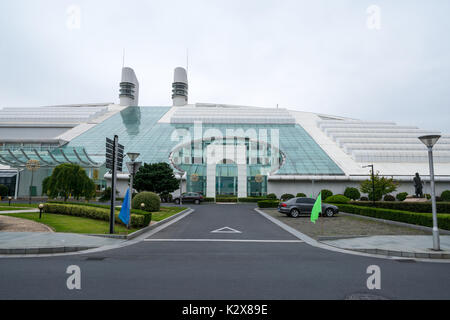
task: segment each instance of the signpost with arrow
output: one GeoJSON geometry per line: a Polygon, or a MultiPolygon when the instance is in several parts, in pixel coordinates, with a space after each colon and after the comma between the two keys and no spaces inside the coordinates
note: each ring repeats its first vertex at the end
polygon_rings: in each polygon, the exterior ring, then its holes
{"type": "Polygon", "coordinates": [[[114,234],[115,212],[116,186],[117,171],[122,171],[123,159],[124,151],[124,147],[118,143],[118,137],[119,136],[115,135],[113,140],[106,138],[106,168],[111,170],[111,197],[110,220],[110,234],[114,234]]]}

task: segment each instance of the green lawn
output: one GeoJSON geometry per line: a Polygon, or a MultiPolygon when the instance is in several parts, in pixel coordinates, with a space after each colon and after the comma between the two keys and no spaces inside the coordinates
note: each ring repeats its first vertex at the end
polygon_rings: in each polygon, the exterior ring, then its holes
{"type": "Polygon", "coordinates": [[[160,207],[160,211],[158,212],[152,212],[152,221],[160,221],[173,215],[182,211],[186,209],[185,207],[160,207]]]}
{"type": "MultiPolygon", "coordinates": [[[[38,208],[38,205],[40,204],[34,203],[30,204],[26,203],[14,203],[14,201],[11,202],[11,207],[15,207],[32,208],[38,208]]],[[[5,202],[1,203],[0,201],[0,207],[8,207],[8,202],[5,202]]]]}
{"type": "Polygon", "coordinates": [[[5,211],[20,210],[24,210],[33,209],[28,207],[23,207],[7,206],[0,206],[0,211],[5,211]]]}
{"type": "MultiPolygon", "coordinates": [[[[35,213],[22,213],[6,214],[9,216],[32,220],[47,225],[57,232],[83,233],[92,234],[105,234],[109,233],[109,221],[97,220],[87,218],[64,215],[45,213],[42,214],[42,219],[39,219],[39,212],[35,213]]],[[[115,224],[115,233],[122,234],[131,233],[139,229],[131,229],[127,230],[125,226],[120,224],[115,224]]]]}
{"type": "MultiPolygon", "coordinates": [[[[106,221],[80,217],[56,214],[44,213],[42,215],[42,219],[39,219],[39,212],[35,213],[23,213],[5,214],[8,216],[32,220],[47,225],[57,232],[83,233],[84,234],[109,234],[109,222],[106,221]]],[[[160,221],[186,209],[183,207],[161,207],[159,212],[152,212],[152,221],[160,221]]],[[[120,234],[128,234],[138,230],[133,228],[127,229],[123,224],[115,224],[115,233],[120,234]]]]}

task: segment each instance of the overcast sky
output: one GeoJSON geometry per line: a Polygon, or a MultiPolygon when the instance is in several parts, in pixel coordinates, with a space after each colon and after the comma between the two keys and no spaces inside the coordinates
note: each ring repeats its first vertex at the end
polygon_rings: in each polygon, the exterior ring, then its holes
{"type": "Polygon", "coordinates": [[[450,133],[450,0],[418,1],[409,0],[367,1],[363,0],[267,1],[260,0],[154,1],[133,0],[121,1],[14,0],[0,2],[0,107],[12,107],[101,102],[118,102],[118,86],[122,64],[122,54],[125,47],[125,65],[134,68],[140,83],[140,105],[171,105],[171,85],[174,67],[186,65],[186,51],[189,51],[189,103],[205,102],[289,108],[367,120],[390,121],[450,133]]]}

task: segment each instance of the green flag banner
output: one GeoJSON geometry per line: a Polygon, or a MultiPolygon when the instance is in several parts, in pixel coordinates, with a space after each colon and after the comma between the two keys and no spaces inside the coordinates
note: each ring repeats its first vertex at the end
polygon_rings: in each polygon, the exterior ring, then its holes
{"type": "Polygon", "coordinates": [[[319,193],[319,194],[312,209],[311,216],[311,221],[315,224],[316,221],[319,217],[319,215],[322,209],[321,193],[319,193]]]}

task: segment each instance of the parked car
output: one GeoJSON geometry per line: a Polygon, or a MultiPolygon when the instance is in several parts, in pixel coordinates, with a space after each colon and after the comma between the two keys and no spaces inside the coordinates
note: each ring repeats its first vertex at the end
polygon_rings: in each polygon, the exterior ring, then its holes
{"type": "MultiPolygon", "coordinates": [[[[302,215],[310,215],[313,207],[315,203],[316,199],[310,198],[301,197],[297,197],[280,203],[278,207],[278,211],[292,217],[296,218],[302,215]]],[[[325,203],[322,203],[322,209],[321,213],[322,216],[331,217],[339,213],[339,208],[333,205],[325,203]]]]}
{"type": "MultiPolygon", "coordinates": [[[[203,200],[204,202],[204,197],[199,193],[193,192],[189,192],[187,193],[183,193],[181,198],[181,202],[183,203],[192,202],[196,204],[200,204],[203,200]]],[[[178,196],[173,199],[174,203],[179,204],[180,202],[180,197],[178,196]]]]}

